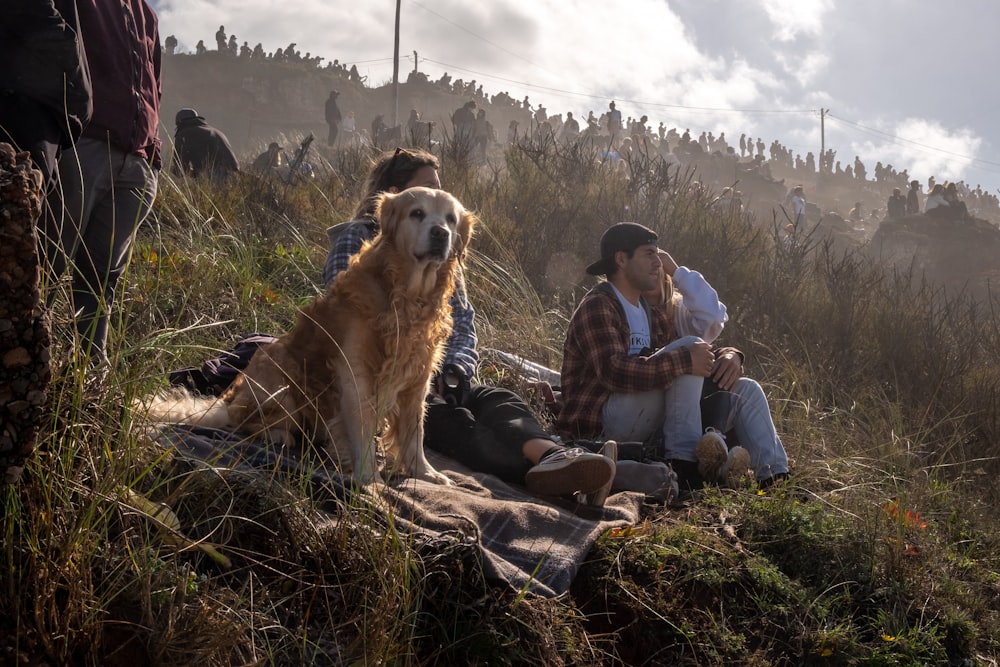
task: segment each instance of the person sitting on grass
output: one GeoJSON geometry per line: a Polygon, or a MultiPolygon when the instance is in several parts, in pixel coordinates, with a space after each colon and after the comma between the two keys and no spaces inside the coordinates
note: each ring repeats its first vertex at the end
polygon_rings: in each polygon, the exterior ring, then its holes
{"type": "Polygon", "coordinates": [[[558,430],[563,437],[646,441],[662,433],[664,455],[678,475],[681,488],[698,489],[704,482],[733,484],[751,467],[762,488],[788,476],[787,456],[773,424],[765,395],[757,382],[742,376],[743,354],[732,347],[713,348],[712,343],[721,333],[729,315],[714,290],[698,272],[677,265],[671,256],[657,247],[658,237],[653,230],[633,222],[612,224],[600,242],[601,258],[586,269],[588,274],[608,277],[584,296],[571,318],[566,335],[561,377],[563,405],[558,417],[558,430]],[[741,446],[728,450],[723,434],[733,430],[741,446]],[[703,402],[707,378],[717,386],[703,402]]]}
{"type": "MultiPolygon", "coordinates": [[[[507,482],[526,486],[532,494],[548,496],[570,496],[580,493],[589,504],[603,506],[615,475],[615,459],[580,448],[567,447],[545,431],[522,399],[507,389],[472,383],[478,361],[477,340],[474,322],[474,310],[467,297],[463,278],[459,277],[450,300],[454,328],[448,340],[443,366],[432,383],[425,420],[425,445],[476,471],[492,474],[507,482]]],[[[364,194],[352,221],[331,227],[328,231],[332,243],[324,269],[324,281],[329,285],[349,264],[350,258],[379,233],[379,225],[375,215],[378,196],[385,192],[395,193],[411,187],[422,186],[440,189],[439,162],[434,155],[421,150],[399,148],[377,157],[369,173],[364,194]]]]}

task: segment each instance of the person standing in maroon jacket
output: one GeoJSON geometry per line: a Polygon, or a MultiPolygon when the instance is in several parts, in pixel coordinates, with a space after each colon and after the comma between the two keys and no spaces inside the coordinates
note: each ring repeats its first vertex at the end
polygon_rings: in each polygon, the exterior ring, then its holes
{"type": "Polygon", "coordinates": [[[125,267],[133,234],[148,215],[156,194],[156,178],[161,165],[160,142],[157,136],[161,93],[161,51],[156,14],[146,0],[77,0],[80,30],[90,71],[93,94],[93,114],[75,147],[62,153],[58,162],[58,184],[49,199],[51,212],[44,224],[43,248],[53,277],[71,269],[73,280],[70,309],[75,313],[81,353],[97,365],[106,359],[109,316],[115,300],[115,287],[125,267]]]}

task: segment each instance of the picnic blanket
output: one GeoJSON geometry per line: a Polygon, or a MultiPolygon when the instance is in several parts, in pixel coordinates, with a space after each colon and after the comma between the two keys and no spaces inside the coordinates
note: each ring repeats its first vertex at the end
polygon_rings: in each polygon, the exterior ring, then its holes
{"type": "MultiPolygon", "coordinates": [[[[385,518],[401,533],[431,538],[456,535],[475,544],[487,579],[545,597],[554,597],[565,593],[597,538],[609,529],[637,524],[644,494],[624,492],[610,496],[604,508],[596,508],[558,499],[541,499],[529,494],[524,488],[508,484],[492,475],[472,471],[433,450],[426,450],[430,462],[453,481],[455,486],[444,486],[409,478],[390,479],[382,495],[388,506],[385,518]]],[[[271,473],[276,469],[310,475],[313,489],[347,498],[349,481],[327,468],[305,467],[301,460],[286,450],[279,451],[265,443],[224,431],[178,424],[161,430],[157,441],[187,457],[216,466],[271,473]]]]}

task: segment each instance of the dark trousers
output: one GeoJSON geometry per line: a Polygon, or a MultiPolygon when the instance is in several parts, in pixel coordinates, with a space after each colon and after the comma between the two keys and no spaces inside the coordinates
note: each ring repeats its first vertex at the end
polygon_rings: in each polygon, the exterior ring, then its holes
{"type": "Polygon", "coordinates": [[[537,421],[524,401],[509,390],[483,385],[474,385],[461,406],[452,405],[439,398],[429,398],[424,425],[424,445],[447,456],[475,471],[492,474],[509,483],[523,484],[525,473],[534,465],[522,456],[522,443],[535,438],[552,439],[537,421]]]}
{"type": "Polygon", "coordinates": [[[9,143],[17,149],[28,151],[36,168],[43,173],[47,189],[51,185],[59,152],[62,133],[59,123],[45,108],[31,100],[23,97],[16,97],[12,94],[0,93],[0,142],[9,143]]]}

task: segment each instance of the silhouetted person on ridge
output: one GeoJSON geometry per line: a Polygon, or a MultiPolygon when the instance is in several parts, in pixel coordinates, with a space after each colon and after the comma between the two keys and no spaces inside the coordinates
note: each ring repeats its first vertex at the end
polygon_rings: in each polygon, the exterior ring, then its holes
{"type": "Polygon", "coordinates": [[[895,219],[905,217],[907,210],[907,198],[901,192],[900,188],[894,188],[887,202],[888,218],[895,219]]]}
{"type": "Polygon", "coordinates": [[[328,145],[332,146],[336,145],[339,127],[343,117],[336,100],[339,96],[339,90],[332,90],[325,104],[325,119],[329,127],[328,141],[328,145]]]}
{"type": "Polygon", "coordinates": [[[910,188],[907,194],[906,213],[909,215],[914,215],[920,213],[919,191],[920,187],[920,183],[917,179],[910,182],[910,188]]]}

